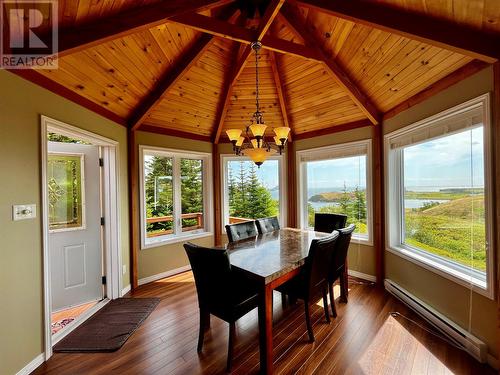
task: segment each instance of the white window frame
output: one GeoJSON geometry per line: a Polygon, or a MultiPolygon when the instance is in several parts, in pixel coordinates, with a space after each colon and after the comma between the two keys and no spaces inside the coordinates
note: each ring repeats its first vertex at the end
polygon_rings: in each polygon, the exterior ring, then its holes
{"type": "Polygon", "coordinates": [[[213,186],[211,157],[211,153],[195,152],[181,150],[141,145],[139,146],[140,190],[141,224],[141,249],[147,249],[198,238],[213,236],[213,210],[212,187],[213,186]],[[172,177],[173,179],[173,196],[174,208],[173,213],[174,219],[173,223],[174,233],[166,235],[155,237],[146,243],[146,215],[145,192],[145,172],[144,159],[145,154],[163,157],[168,157],[173,159],[172,177]],[[203,192],[204,228],[185,232],[182,232],[181,217],[181,183],[180,159],[195,159],[203,161],[203,192]]]}
{"type": "MultiPolygon", "coordinates": [[[[249,157],[241,156],[236,156],[233,154],[223,154],[220,156],[221,174],[221,188],[222,192],[221,209],[221,217],[223,225],[221,227],[221,231],[224,232],[225,225],[229,224],[229,206],[228,177],[228,169],[226,168],[228,161],[252,161],[249,157]]],[[[278,160],[279,193],[279,219],[280,227],[285,227],[287,222],[287,209],[286,198],[287,196],[285,187],[287,184],[284,162],[284,155],[275,155],[267,158],[266,160],[278,160]]]]}
{"type": "MultiPolygon", "coordinates": [[[[386,250],[457,283],[473,290],[491,299],[494,299],[494,287],[493,241],[492,172],[491,139],[490,94],[487,93],[425,119],[385,135],[384,142],[385,181],[386,221],[386,250]],[[435,126],[440,122],[456,118],[460,119],[459,115],[480,106],[482,111],[484,146],[484,166],[486,234],[487,259],[486,264],[486,278],[483,282],[480,277],[480,272],[441,257],[404,244],[404,213],[403,198],[404,184],[403,171],[404,167],[403,156],[403,148],[391,149],[390,145],[395,138],[404,135],[410,135],[435,126]]],[[[469,127],[450,132],[442,136],[451,135],[475,127],[469,127]]]]}
{"type": "Polygon", "coordinates": [[[308,225],[307,192],[307,170],[306,166],[308,161],[333,160],[348,157],[352,157],[366,155],[366,194],[367,216],[367,225],[368,235],[353,233],[352,242],[366,245],[373,246],[373,209],[372,170],[372,139],[363,140],[345,143],[298,151],[296,155],[296,159],[298,174],[298,196],[299,204],[298,209],[299,221],[301,229],[313,229],[308,225]],[[353,148],[365,148],[367,152],[355,152],[347,156],[340,156],[345,153],[349,154],[353,148]]]}

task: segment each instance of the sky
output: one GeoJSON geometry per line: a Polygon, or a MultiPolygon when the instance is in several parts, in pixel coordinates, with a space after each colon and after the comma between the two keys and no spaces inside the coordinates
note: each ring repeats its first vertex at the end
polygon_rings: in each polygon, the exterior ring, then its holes
{"type": "Polygon", "coordinates": [[[404,175],[405,187],[484,187],[483,129],[480,127],[412,146],[404,149],[404,175]]]}
{"type": "MultiPolygon", "coordinates": [[[[279,185],[279,165],[278,160],[266,160],[260,167],[256,169],[259,180],[266,188],[271,189],[279,185]]],[[[240,160],[234,161],[230,160],[229,163],[229,168],[234,176],[238,175],[240,168],[240,160]]],[[[251,166],[253,162],[242,158],[245,171],[248,171],[251,166]]]]}

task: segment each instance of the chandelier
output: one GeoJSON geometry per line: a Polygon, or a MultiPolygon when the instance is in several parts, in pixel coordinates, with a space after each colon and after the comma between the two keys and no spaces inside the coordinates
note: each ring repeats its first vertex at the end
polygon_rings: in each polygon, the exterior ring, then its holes
{"type": "Polygon", "coordinates": [[[290,131],[290,127],[277,127],[273,128],[274,134],[273,141],[268,141],[265,137],[265,132],[267,127],[264,123],[263,114],[260,110],[259,95],[258,55],[262,45],[259,41],[251,43],[251,47],[255,52],[256,100],[256,109],[251,118],[251,122],[243,132],[241,129],[228,129],[226,132],[233,146],[233,152],[238,156],[242,155],[250,157],[259,168],[269,156],[277,153],[281,154],[288,140],[288,136],[290,131]]]}

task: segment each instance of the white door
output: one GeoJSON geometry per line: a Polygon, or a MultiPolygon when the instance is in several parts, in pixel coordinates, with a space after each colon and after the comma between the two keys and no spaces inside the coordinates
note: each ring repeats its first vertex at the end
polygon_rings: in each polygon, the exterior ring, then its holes
{"type": "Polygon", "coordinates": [[[48,142],[48,160],[47,171],[49,214],[49,241],[52,307],[52,311],[57,311],[65,308],[103,299],[103,263],[101,233],[101,184],[98,146],[66,143],[48,142]]]}

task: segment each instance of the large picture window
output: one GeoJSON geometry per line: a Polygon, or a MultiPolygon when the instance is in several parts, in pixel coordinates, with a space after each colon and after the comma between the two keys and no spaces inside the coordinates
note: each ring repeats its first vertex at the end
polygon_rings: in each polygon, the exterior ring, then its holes
{"type": "Polygon", "coordinates": [[[222,156],[224,197],[223,202],[223,206],[224,224],[230,224],[272,216],[277,216],[284,227],[285,223],[284,216],[284,202],[282,157],[278,156],[272,157],[266,160],[259,168],[249,159],[241,157],[226,156],[222,156]]]}
{"type": "Polygon", "coordinates": [[[337,213],[347,215],[347,223],[357,225],[353,236],[356,240],[371,243],[371,180],[370,176],[371,140],[365,140],[346,144],[323,147],[311,150],[301,151],[297,154],[300,165],[301,207],[301,224],[303,228],[313,229],[315,213],[337,213]]]}
{"type": "Polygon", "coordinates": [[[209,224],[209,208],[208,181],[210,170],[208,154],[194,153],[185,154],[177,151],[141,147],[142,163],[141,185],[142,207],[142,247],[151,247],[178,240],[202,236],[210,232],[209,224]]]}
{"type": "Polygon", "coordinates": [[[489,257],[488,250],[489,223],[488,148],[486,143],[488,130],[487,97],[485,96],[397,132],[389,134],[386,138],[386,146],[388,157],[388,195],[393,198],[388,200],[390,246],[392,250],[462,282],[486,290],[488,286],[489,257]]]}

